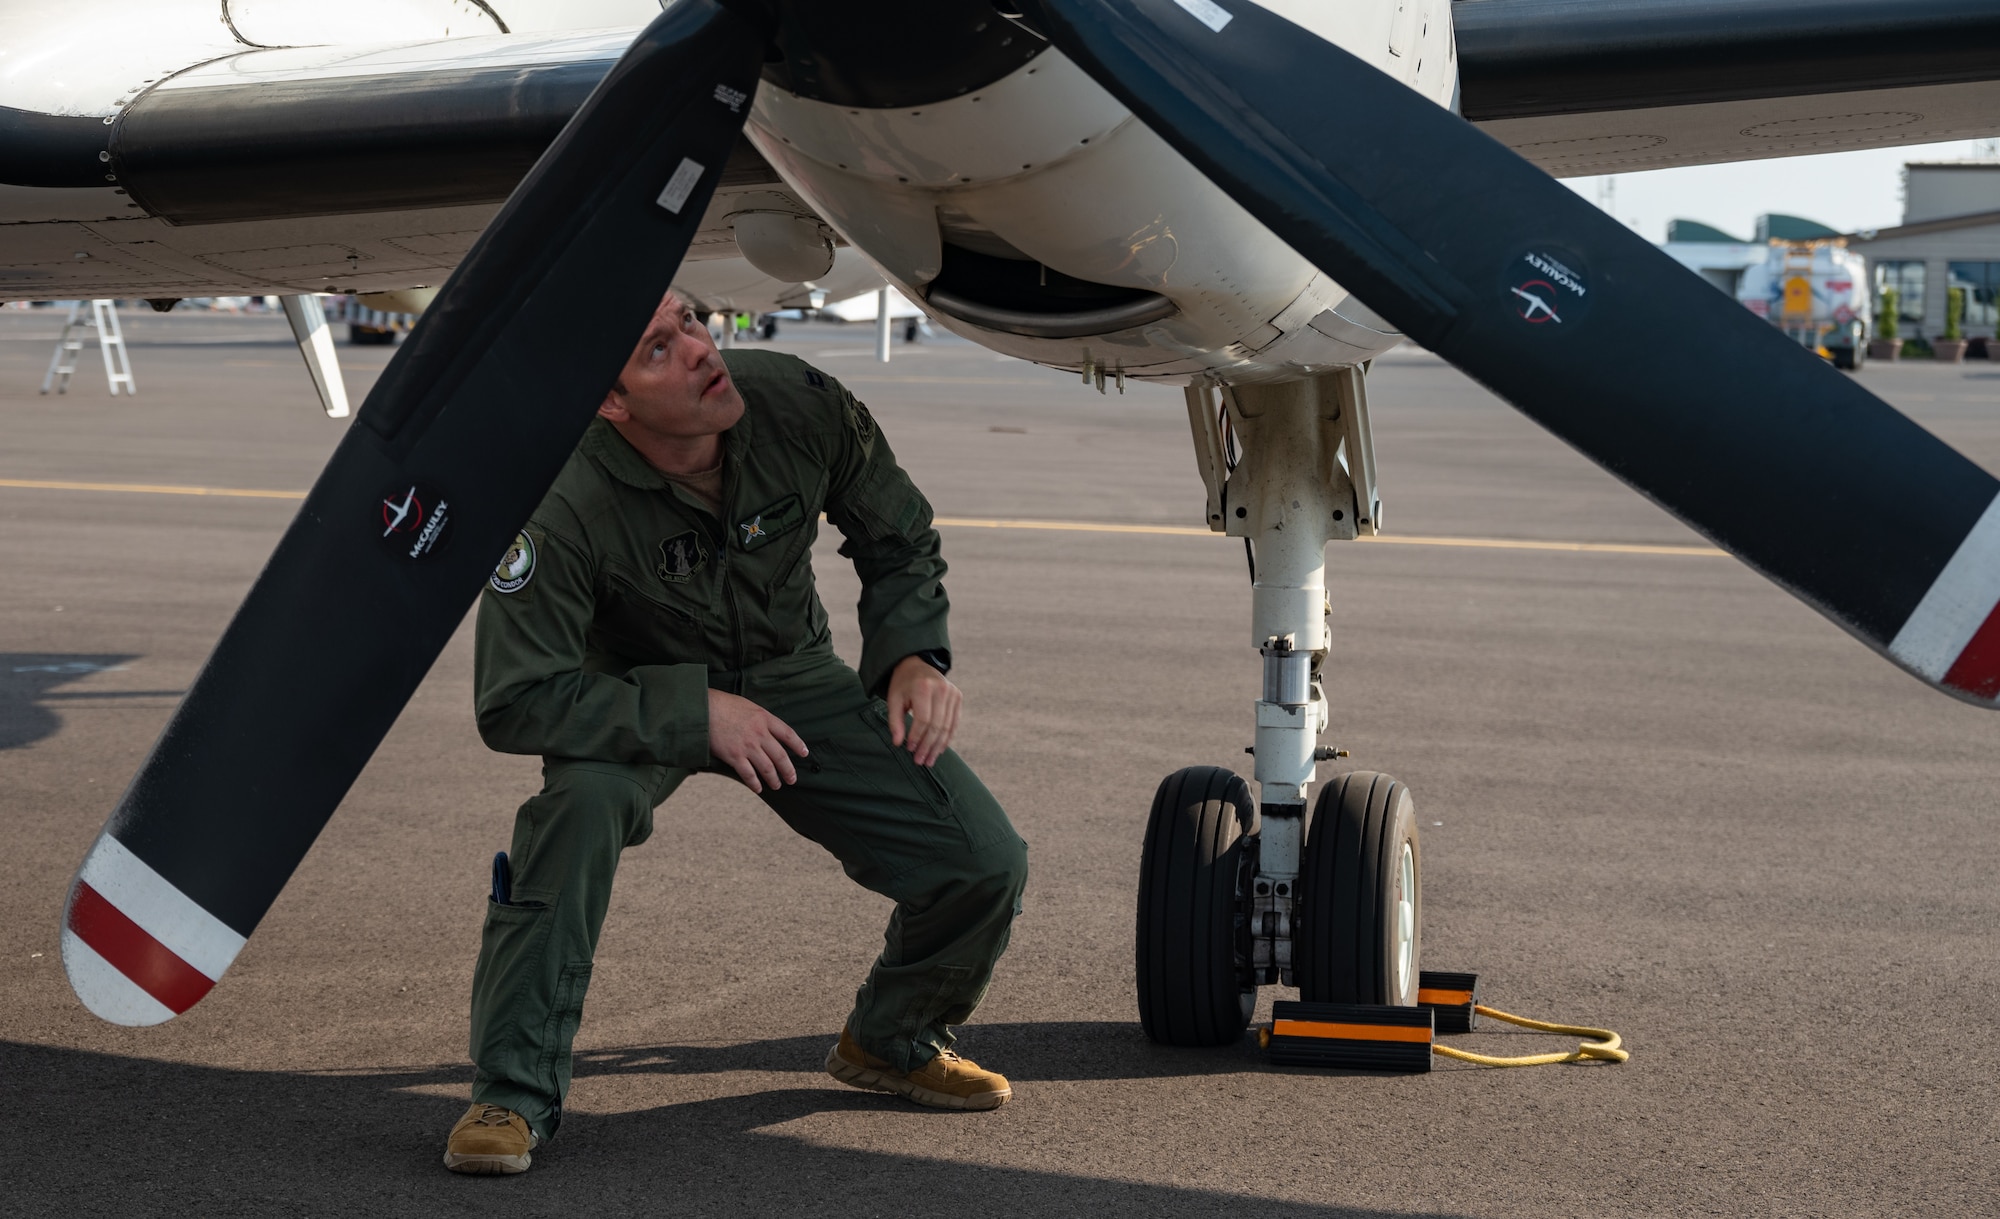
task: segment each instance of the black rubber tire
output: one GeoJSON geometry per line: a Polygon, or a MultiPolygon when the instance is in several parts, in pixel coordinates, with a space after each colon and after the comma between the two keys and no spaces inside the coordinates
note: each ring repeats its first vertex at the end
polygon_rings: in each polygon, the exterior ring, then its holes
{"type": "Polygon", "coordinates": [[[1141,859],[1136,944],[1138,1003],[1143,1030],[1154,1042],[1176,1046],[1218,1046],[1241,1040],[1257,994],[1238,964],[1239,877],[1246,863],[1246,836],[1255,832],[1256,809],[1245,780],[1228,770],[1200,765],[1175,772],[1160,785],[1153,802],[1141,859]]]}
{"type": "Polygon", "coordinates": [[[1356,771],[1334,777],[1316,800],[1302,862],[1293,975],[1304,1001],[1415,1006],[1421,965],[1421,852],[1412,798],[1404,785],[1384,773],[1356,771]],[[1396,967],[1398,906],[1402,896],[1401,859],[1407,842],[1413,865],[1411,960],[1399,986],[1396,967]]]}

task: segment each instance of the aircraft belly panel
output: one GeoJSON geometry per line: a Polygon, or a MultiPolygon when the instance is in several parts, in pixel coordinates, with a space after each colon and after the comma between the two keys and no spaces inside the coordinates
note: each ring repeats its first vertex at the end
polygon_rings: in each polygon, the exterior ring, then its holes
{"type": "Polygon", "coordinates": [[[65,299],[81,296],[202,296],[239,293],[372,292],[441,284],[498,208],[482,205],[420,211],[179,227],[148,217],[87,223],[0,225],[0,299],[65,299]]]}
{"type": "Polygon", "coordinates": [[[1479,121],[1478,127],[1555,177],[1580,176],[1988,137],[2000,129],[2000,80],[1875,90],[1479,121]]]}

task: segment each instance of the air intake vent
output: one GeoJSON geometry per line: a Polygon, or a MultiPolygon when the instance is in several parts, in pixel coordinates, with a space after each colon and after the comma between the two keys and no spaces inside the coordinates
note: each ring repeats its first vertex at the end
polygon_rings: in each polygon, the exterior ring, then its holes
{"type": "Polygon", "coordinates": [[[1161,295],[1141,289],[1108,285],[1071,277],[1037,263],[978,253],[947,242],[943,246],[942,271],[928,288],[927,302],[940,313],[982,328],[1028,337],[1073,338],[1107,334],[1161,320],[1176,312],[1176,305],[1161,295]]]}

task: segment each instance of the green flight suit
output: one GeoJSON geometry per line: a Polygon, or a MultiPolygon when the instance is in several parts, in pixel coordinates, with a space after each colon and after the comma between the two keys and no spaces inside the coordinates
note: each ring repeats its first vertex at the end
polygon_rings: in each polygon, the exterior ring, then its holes
{"type": "Polygon", "coordinates": [[[1025,845],[979,778],[950,750],[928,769],[891,743],[882,693],[895,663],[929,649],[948,654],[943,562],[928,503],[897,464],[866,409],[835,381],[793,357],[738,350],[724,356],[748,409],[724,438],[723,518],[653,469],[607,422],[597,419],[482,595],[476,628],[476,711],[483,740],[497,751],[544,755],[544,789],[518,810],[511,848],[511,903],[489,902],[472,996],[473,1099],[517,1110],[544,1139],[554,1133],[570,1078],[571,1050],[620,851],[650,836],[653,810],[694,770],[729,772],[708,753],[707,692],[712,688],[750,698],[792,726],[811,752],[795,762],[800,780],[761,797],[793,829],[827,848],[855,881],[896,901],[882,953],[858,993],[848,1025],[867,1051],[903,1069],[915,1069],[954,1041],[948,1027],[970,1018],[1006,945],[1026,876],[1025,845]],[[861,576],[859,673],[836,658],[809,562],[821,512],[846,538],[840,550],[861,576]]]}

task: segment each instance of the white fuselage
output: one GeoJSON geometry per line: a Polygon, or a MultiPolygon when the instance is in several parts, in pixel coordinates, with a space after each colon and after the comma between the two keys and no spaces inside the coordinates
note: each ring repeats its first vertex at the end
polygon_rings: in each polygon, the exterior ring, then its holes
{"type": "MultiPolygon", "coordinates": [[[[1163,297],[1162,317],[1054,338],[931,309],[937,322],[996,351],[1053,366],[1180,382],[1206,373],[1233,383],[1298,377],[1363,362],[1397,342],[1390,328],[1263,227],[1057,51],[1047,50],[1004,78],[952,100],[906,110],[857,110],[805,99],[767,83],[758,91],[748,133],[792,191],[866,261],[842,253],[829,292],[872,268],[921,303],[949,245],[984,255],[1031,261],[1069,278],[1163,297]]],[[[88,0],[72,8],[0,14],[0,105],[41,114],[114,118],[144,92],[273,74],[360,72],[370,63],[443,64],[464,53],[503,63],[509,54],[543,59],[592,40],[615,45],[615,32],[561,36],[551,5],[493,4],[515,32],[499,35],[480,7],[458,0],[415,0],[347,8],[344,18],[304,1],[88,0]]],[[[177,225],[149,214],[110,180],[101,188],[0,186],[0,296],[12,299],[64,296],[174,296],[248,292],[377,291],[441,283],[496,209],[491,205],[177,225]]],[[[1271,0],[1268,6],[1445,105],[1457,88],[1448,0],[1271,0]]],[[[739,257],[705,257],[699,242],[681,276],[700,296],[740,307],[796,302],[799,287],[762,278],[739,257]]],[[[604,0],[576,20],[643,19],[651,0],[604,0]]],[[[1367,122],[1367,116],[1327,115],[1327,122],[1367,122]]]]}

